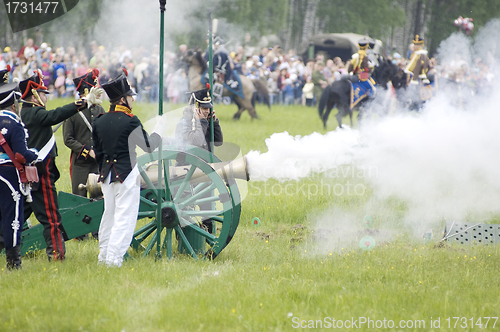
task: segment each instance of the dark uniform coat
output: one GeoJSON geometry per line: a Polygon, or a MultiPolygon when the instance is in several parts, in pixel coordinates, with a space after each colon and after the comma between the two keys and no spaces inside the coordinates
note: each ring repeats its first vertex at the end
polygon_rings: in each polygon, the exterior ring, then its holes
{"type": "Polygon", "coordinates": [[[64,122],[63,127],[63,132],[64,144],[71,149],[70,164],[70,172],[72,184],[72,193],[78,195],[87,197],[87,189],[79,190],[78,185],[87,182],[88,173],[99,173],[97,161],[89,156],[89,152],[93,147],[92,133],[91,131],[81,116],[83,113],[91,127],[98,115],[105,112],[101,105],[96,105],[89,108],[83,109],[79,114],[75,114],[64,122]]]}
{"type": "MultiPolygon", "coordinates": [[[[50,259],[64,259],[65,248],[64,243],[61,221],[61,216],[59,212],[56,187],[55,182],[59,179],[60,175],[55,163],[55,158],[57,155],[57,147],[55,143],[50,152],[41,163],[37,163],[38,172],[40,180],[38,184],[34,184],[32,192],[33,202],[25,204],[25,217],[28,218],[33,211],[38,221],[45,227],[43,233],[47,246],[46,252],[50,259]]],[[[28,131],[29,137],[27,141],[29,147],[37,149],[39,151],[43,148],[53,135],[52,126],[61,122],[73,115],[77,113],[79,106],[72,104],[65,105],[54,110],[47,111],[44,107],[25,102],[21,111],[21,117],[28,131]]]]}
{"type": "Polygon", "coordinates": [[[136,155],[135,147],[138,146],[144,151],[149,153],[159,146],[161,138],[158,134],[154,133],[150,136],[143,128],[142,124],[138,118],[134,115],[125,111],[125,107],[118,105],[111,105],[109,113],[101,114],[94,120],[93,129],[93,139],[97,162],[99,166],[100,176],[100,181],[104,182],[107,176],[111,173],[111,178],[110,182],[118,181],[123,182],[132,170],[136,163],[136,155]]]}
{"type": "MultiPolygon", "coordinates": [[[[0,146],[0,225],[4,240],[1,246],[8,250],[21,244],[21,234],[25,220],[23,208],[24,202],[22,198],[23,194],[20,187],[20,181],[17,169],[12,162],[2,146],[0,146]]],[[[31,163],[38,157],[34,151],[28,150],[26,143],[26,132],[20,118],[13,112],[6,110],[0,111],[0,131],[17,160],[24,159],[25,164],[31,163]],[[16,154],[23,156],[18,158],[16,154]]]]}

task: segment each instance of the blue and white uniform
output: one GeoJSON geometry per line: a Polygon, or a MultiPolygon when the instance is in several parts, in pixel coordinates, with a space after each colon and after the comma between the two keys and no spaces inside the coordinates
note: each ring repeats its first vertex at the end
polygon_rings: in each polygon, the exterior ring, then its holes
{"type": "MultiPolygon", "coordinates": [[[[0,195],[1,227],[3,232],[4,246],[8,250],[21,244],[21,234],[24,221],[24,200],[22,196],[27,193],[20,179],[19,173],[4,149],[0,144],[0,195]]],[[[0,110],[0,131],[11,149],[16,159],[22,164],[28,164],[36,160],[38,156],[36,151],[28,148],[26,143],[27,135],[24,125],[20,118],[16,113],[9,110],[0,110]]]]}

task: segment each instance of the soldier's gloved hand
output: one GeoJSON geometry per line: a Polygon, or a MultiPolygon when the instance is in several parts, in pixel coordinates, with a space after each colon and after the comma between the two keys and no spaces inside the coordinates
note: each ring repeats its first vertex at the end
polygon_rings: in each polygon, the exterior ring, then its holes
{"type": "Polygon", "coordinates": [[[153,133],[155,133],[159,135],[161,137],[163,137],[164,134],[167,126],[167,117],[164,115],[160,116],[156,116],[155,119],[155,126],[153,130],[153,133]]]}
{"type": "Polygon", "coordinates": [[[86,97],[87,100],[89,104],[95,105],[102,104],[102,100],[99,99],[99,98],[102,94],[105,91],[101,88],[92,87],[86,97]]]}

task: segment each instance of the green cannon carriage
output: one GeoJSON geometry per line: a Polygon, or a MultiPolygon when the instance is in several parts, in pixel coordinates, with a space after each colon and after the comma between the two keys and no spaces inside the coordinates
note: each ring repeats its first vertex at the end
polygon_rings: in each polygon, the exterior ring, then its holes
{"type": "MultiPolygon", "coordinates": [[[[152,252],[159,258],[166,252],[168,258],[172,257],[174,243],[179,252],[188,254],[197,259],[203,257],[213,259],[226,247],[233,237],[238,226],[241,210],[241,199],[236,180],[237,178],[248,180],[245,156],[233,162],[223,162],[208,151],[192,146],[177,147],[164,145],[162,149],[139,157],[137,161],[142,180],[141,200],[138,217],[140,227],[135,231],[131,245],[135,250],[142,251],[143,257],[152,252]]],[[[63,228],[67,240],[98,230],[104,208],[103,199],[99,198],[100,189],[96,176],[90,177],[86,185],[91,197],[87,198],[63,192],[58,195],[63,228]]],[[[43,236],[43,228],[40,223],[32,227],[25,227],[22,233],[22,254],[37,250],[44,249],[46,245],[43,236]]]]}

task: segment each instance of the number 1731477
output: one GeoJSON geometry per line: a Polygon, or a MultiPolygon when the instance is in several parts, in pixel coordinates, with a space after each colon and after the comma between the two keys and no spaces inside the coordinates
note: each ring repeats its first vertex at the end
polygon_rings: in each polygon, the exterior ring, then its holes
{"type": "Polygon", "coordinates": [[[469,317],[448,317],[446,320],[448,328],[475,328],[486,329],[490,328],[494,329],[497,323],[498,317],[480,317],[476,318],[472,317],[468,318],[469,317]]]}
{"type": "Polygon", "coordinates": [[[6,1],[5,4],[8,14],[18,14],[16,13],[25,14],[40,14],[55,13],[59,2],[46,2],[42,1],[34,2],[24,2],[6,1]]]}

